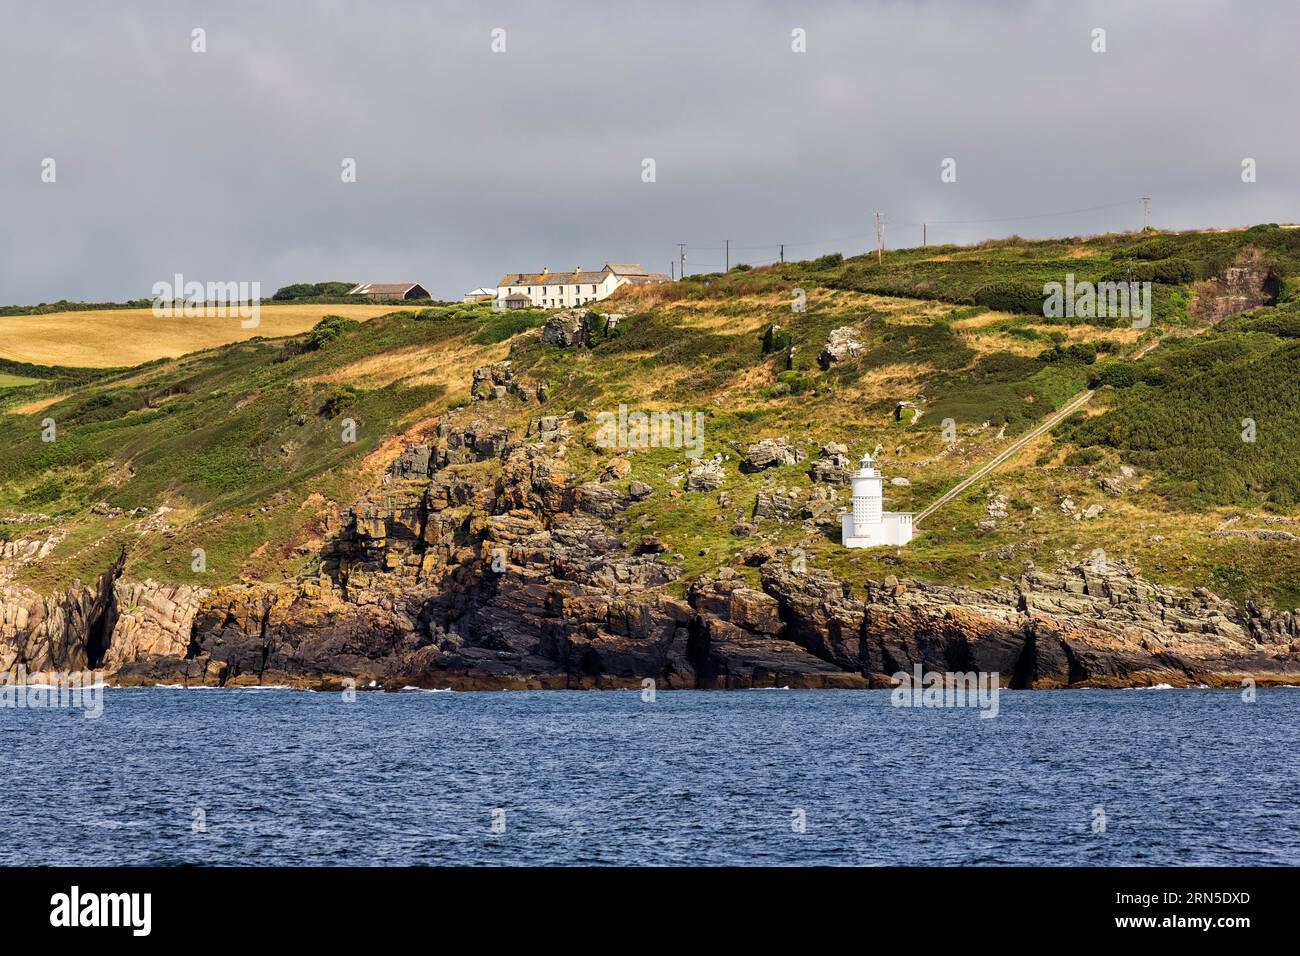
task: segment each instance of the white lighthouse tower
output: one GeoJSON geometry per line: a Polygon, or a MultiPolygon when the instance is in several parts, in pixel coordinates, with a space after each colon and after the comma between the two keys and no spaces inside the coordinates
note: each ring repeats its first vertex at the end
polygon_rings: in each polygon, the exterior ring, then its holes
{"type": "Polygon", "coordinates": [[[912,538],[912,513],[883,512],[882,477],[870,453],[863,454],[859,469],[851,475],[852,510],[842,515],[842,542],[845,547],[862,548],[884,545],[900,545],[908,543],[912,538]]]}

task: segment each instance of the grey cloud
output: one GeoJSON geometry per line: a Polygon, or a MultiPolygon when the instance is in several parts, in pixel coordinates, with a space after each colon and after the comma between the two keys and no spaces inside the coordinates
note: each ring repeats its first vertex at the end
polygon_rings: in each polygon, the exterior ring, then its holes
{"type": "MultiPolygon", "coordinates": [[[[288,282],[331,279],[423,281],[437,297],[455,297],[510,270],[636,261],[664,271],[684,240],[692,268],[720,266],[722,239],[734,241],[733,261],[770,261],[784,240],[792,257],[866,248],[874,209],[887,212],[891,244],[918,244],[920,220],[997,218],[1092,206],[1151,194],[1154,223],[1180,229],[1296,219],[1299,140],[1288,46],[1300,16],[1284,2],[1029,3],[378,3],[6,4],[0,33],[4,139],[0,151],[0,303],[140,297],[164,277],[259,280],[267,291],[288,282]],[[1259,183],[1242,185],[1238,171],[1245,155],[1259,160],[1259,183]],[[356,157],[360,181],[344,186],[338,177],[342,158],[356,157]],[[938,163],[957,158],[958,183],[940,184],[938,163]],[[1107,29],[1108,53],[1089,52],[1089,30],[1107,29]],[[192,28],[207,29],[208,53],[189,52],[192,28]],[[493,27],[507,29],[508,53],[489,52],[493,27]],[[58,161],[58,183],[40,183],[40,160],[58,161]],[[790,53],[790,30],[807,30],[808,53],[790,53]],[[658,182],[639,180],[643,156],[657,160],[658,182]]],[[[1070,234],[1137,226],[1138,206],[1057,218],[933,227],[930,241],[972,241],[989,236],[1070,234]]]]}

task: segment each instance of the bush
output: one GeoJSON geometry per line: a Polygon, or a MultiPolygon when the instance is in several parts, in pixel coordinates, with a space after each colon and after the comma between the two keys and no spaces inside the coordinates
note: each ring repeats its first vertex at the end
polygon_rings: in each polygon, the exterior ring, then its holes
{"type": "Polygon", "coordinates": [[[472,336],[471,341],[476,344],[495,344],[542,324],[545,317],[541,311],[532,309],[495,311],[472,336]]]}
{"type": "Polygon", "coordinates": [[[1041,285],[1032,285],[1028,283],[1009,280],[987,284],[976,289],[973,294],[975,303],[993,310],[1042,315],[1044,299],[1041,285]]]}
{"type": "Polygon", "coordinates": [[[1098,344],[1084,342],[1076,343],[1067,346],[1057,345],[1040,353],[1038,359],[1043,362],[1052,363],[1060,362],[1078,364],[1091,364],[1095,362],[1098,354],[1098,344]]]}
{"type": "Polygon", "coordinates": [[[347,295],[350,290],[355,287],[357,283],[331,281],[316,283],[304,283],[294,284],[278,289],[271,298],[272,301],[279,302],[322,297],[341,297],[347,295]]]}
{"type": "Polygon", "coordinates": [[[1104,453],[1101,449],[1093,447],[1075,449],[1065,457],[1063,464],[1070,466],[1089,466],[1099,463],[1104,457],[1104,453]]]}
{"type": "Polygon", "coordinates": [[[1188,260],[1180,258],[1170,258],[1152,262],[1140,261],[1132,264],[1131,269],[1127,266],[1110,270],[1102,276],[1102,281],[1123,282],[1127,281],[1148,282],[1170,285],[1176,285],[1192,281],[1197,277],[1198,269],[1188,260]]]}
{"type": "Polygon", "coordinates": [[[320,414],[327,418],[333,418],[355,405],[361,394],[353,386],[335,384],[330,386],[323,396],[323,401],[319,408],[320,414]]]}
{"type": "Polygon", "coordinates": [[[335,315],[326,315],[308,332],[304,341],[305,350],[315,351],[347,332],[360,327],[360,322],[335,315]]]}
{"type": "Polygon", "coordinates": [[[771,398],[787,395],[798,395],[810,390],[814,385],[813,379],[795,370],[787,370],[778,374],[777,380],[774,384],[763,389],[761,393],[764,397],[771,398]]]}
{"type": "Polygon", "coordinates": [[[762,356],[787,351],[792,343],[791,334],[775,324],[769,324],[760,338],[762,356]]]}
{"type": "Polygon", "coordinates": [[[1132,387],[1140,380],[1134,362],[1121,360],[1108,362],[1099,367],[1098,371],[1090,378],[1089,387],[1095,389],[1107,385],[1119,389],[1132,387]]]}

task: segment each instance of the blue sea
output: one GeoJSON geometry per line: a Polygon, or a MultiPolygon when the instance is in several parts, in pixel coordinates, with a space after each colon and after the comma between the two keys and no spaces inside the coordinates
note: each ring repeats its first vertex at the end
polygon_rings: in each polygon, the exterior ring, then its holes
{"type": "Polygon", "coordinates": [[[339,694],[273,689],[109,689],[99,720],[73,710],[0,710],[0,863],[110,865],[370,864],[535,865],[949,865],[1300,864],[1300,689],[1261,690],[1250,704],[1238,692],[1203,690],[1001,692],[998,717],[982,720],[977,709],[893,708],[887,691],[660,691],[650,703],[638,692],[360,692],[350,704],[339,694]]]}

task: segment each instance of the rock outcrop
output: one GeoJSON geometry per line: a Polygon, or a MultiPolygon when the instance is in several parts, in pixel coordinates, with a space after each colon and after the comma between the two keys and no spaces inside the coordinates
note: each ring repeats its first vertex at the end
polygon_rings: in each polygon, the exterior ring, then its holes
{"type": "Polygon", "coordinates": [[[685,486],[687,491],[710,491],[715,490],[721,486],[725,480],[725,474],[720,455],[710,459],[701,459],[686,472],[685,486]]]}
{"type": "Polygon", "coordinates": [[[801,451],[793,447],[788,438],[783,437],[764,439],[749,446],[746,450],[740,464],[740,470],[751,474],[768,468],[794,464],[805,457],[801,451]]]}
{"type": "MultiPolygon", "coordinates": [[[[13,585],[0,590],[0,670],[105,669],[117,683],[277,683],[336,688],[348,680],[381,687],[530,688],[632,687],[648,679],[668,688],[889,686],[891,674],[920,665],[927,670],[997,672],[1004,687],[1041,687],[1296,682],[1300,677],[1300,614],[1230,602],[1211,593],[1153,585],[1124,563],[1099,560],[1046,572],[1029,567],[1007,588],[959,587],[895,578],[851,584],[762,539],[762,527],[736,519],[737,534],[755,539],[735,563],[674,590],[682,560],[645,528],[626,534],[629,508],[654,490],[628,476],[625,458],[607,462],[598,480],[583,480],[564,465],[561,418],[532,419],[523,438],[468,411],[438,423],[397,455],[380,487],[343,509],[313,574],[289,583],[237,585],[207,590],[123,577],[125,554],[94,581],[48,597],[13,585]]],[[[755,520],[802,521],[810,534],[832,527],[839,511],[834,484],[818,483],[805,490],[759,487],[752,510],[755,520]]],[[[695,464],[685,475],[687,490],[713,490],[722,482],[722,459],[695,464]]],[[[990,522],[1007,516],[1007,501],[994,494],[986,504],[990,522]]],[[[827,445],[818,461],[841,469],[844,449],[827,445]]],[[[722,492],[719,507],[733,509],[731,496],[722,492]]]]}
{"type": "Polygon", "coordinates": [[[511,361],[504,361],[492,365],[475,368],[472,373],[471,396],[472,401],[501,400],[511,396],[526,402],[533,400],[544,403],[549,395],[546,383],[528,383],[516,379],[511,361]]]}
{"type": "Polygon", "coordinates": [[[846,445],[838,443],[828,443],[820,450],[818,459],[814,461],[810,469],[811,480],[816,483],[839,484],[848,484],[851,466],[846,445]]]}
{"type": "Polygon", "coordinates": [[[858,330],[851,326],[846,326],[835,329],[830,332],[826,343],[818,357],[818,362],[823,369],[829,369],[831,365],[858,356],[865,350],[859,336],[858,330]]]}
{"type": "Polygon", "coordinates": [[[1248,250],[1231,266],[1209,280],[1197,283],[1193,287],[1193,295],[1187,306],[1188,318],[1208,322],[1216,322],[1231,315],[1276,302],[1281,288],[1281,280],[1264,261],[1264,256],[1257,250],[1248,250]]]}
{"type": "Polygon", "coordinates": [[[563,347],[569,347],[588,344],[591,333],[598,325],[600,318],[597,314],[587,309],[568,309],[552,314],[546,321],[541,332],[542,342],[563,347]]]}

